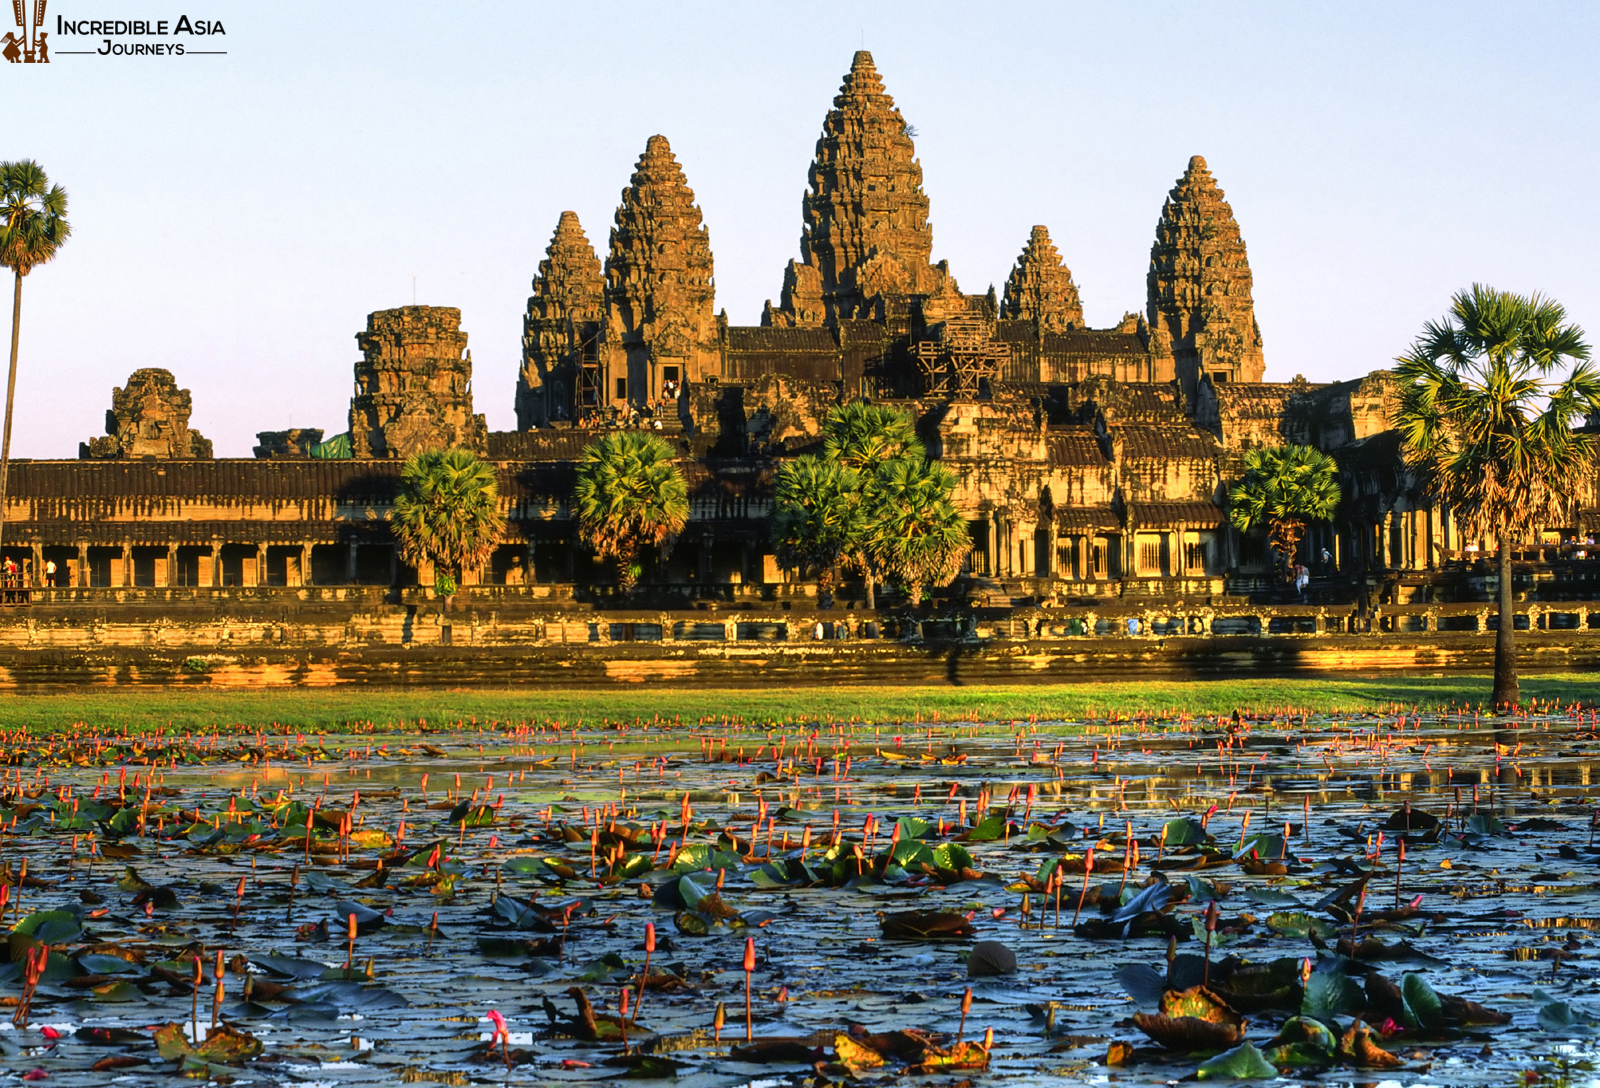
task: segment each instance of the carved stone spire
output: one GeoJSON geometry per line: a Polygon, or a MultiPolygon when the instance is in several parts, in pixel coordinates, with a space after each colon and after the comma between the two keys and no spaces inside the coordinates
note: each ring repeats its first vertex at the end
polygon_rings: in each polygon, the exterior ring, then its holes
{"type": "Polygon", "coordinates": [[[1171,337],[1178,373],[1186,394],[1192,395],[1201,374],[1211,374],[1218,380],[1260,382],[1264,368],[1260,333],[1253,314],[1252,278],[1239,226],[1201,156],[1194,156],[1164,205],[1152,250],[1147,283],[1150,324],[1163,326],[1171,337]]]}
{"type": "Polygon", "coordinates": [[[872,315],[885,294],[932,294],[945,277],[930,262],[932,244],[928,199],[922,191],[922,174],[908,126],[884,87],[868,51],[858,51],[826,118],[809,176],[809,190],[804,198],[800,261],[788,265],[780,310],[767,312],[771,324],[813,325],[872,315]]]}
{"type": "Polygon", "coordinates": [[[1002,317],[1035,321],[1040,332],[1057,332],[1085,327],[1080,295],[1070,273],[1052,242],[1045,226],[1036,224],[1007,280],[1001,311],[1002,317]]]}
{"type": "Polygon", "coordinates": [[[516,389],[516,408],[520,430],[556,419],[571,419],[580,374],[578,356],[582,339],[592,337],[605,312],[604,285],[600,262],[573,211],[563,211],[543,261],[534,278],[524,323],[523,358],[516,389]]]}
{"type": "Polygon", "coordinates": [[[664,135],[651,136],[616,212],[605,273],[607,315],[606,338],[611,349],[609,399],[642,403],[659,394],[665,380],[694,381],[721,368],[714,306],[713,259],[700,210],[664,135]],[[615,380],[627,378],[624,394],[617,395],[615,380]]]}

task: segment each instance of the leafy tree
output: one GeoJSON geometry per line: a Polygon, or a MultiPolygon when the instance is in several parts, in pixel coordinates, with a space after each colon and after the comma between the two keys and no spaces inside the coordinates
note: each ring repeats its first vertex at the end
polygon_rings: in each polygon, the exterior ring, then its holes
{"type": "Polygon", "coordinates": [[[1564,306],[1539,296],[1522,296],[1476,284],[1454,296],[1447,317],[1427,324],[1411,350],[1397,361],[1401,394],[1394,421],[1402,436],[1407,459],[1422,486],[1448,506],[1458,525],[1470,535],[1494,537],[1498,545],[1498,616],[1493,703],[1510,707],[1520,702],[1514,643],[1511,548],[1530,529],[1569,522],[1577,489],[1594,466],[1592,437],[1572,431],[1590,410],[1600,409],[1600,376],[1588,362],[1590,351],[1581,328],[1567,322],[1564,306]]]}
{"type": "Polygon", "coordinates": [[[876,608],[876,583],[883,575],[907,585],[913,604],[919,603],[926,585],[948,581],[969,544],[966,524],[951,500],[955,477],[942,465],[928,461],[911,415],[894,408],[858,401],[832,408],[823,424],[824,456],[799,458],[780,468],[774,495],[773,537],[783,563],[816,573],[824,593],[829,593],[842,563],[857,568],[864,578],[868,609],[876,608]]]}
{"type": "Polygon", "coordinates": [[[456,594],[464,569],[486,563],[506,525],[499,509],[498,484],[495,467],[464,448],[420,452],[409,458],[404,468],[391,517],[403,560],[413,565],[430,564],[435,570],[435,589],[447,600],[456,594]]]}
{"type": "Polygon", "coordinates": [[[823,424],[824,456],[858,472],[862,491],[860,508],[863,520],[861,528],[843,554],[845,561],[862,575],[869,610],[876,609],[876,585],[883,568],[871,544],[868,528],[878,504],[877,483],[879,470],[887,463],[902,458],[922,461],[926,451],[916,433],[914,420],[909,414],[889,406],[872,404],[859,400],[831,408],[823,424]]]}
{"type": "Polygon", "coordinates": [[[573,501],[581,538],[601,559],[617,561],[621,589],[632,590],[642,572],[638,559],[645,545],[667,546],[685,527],[689,510],[686,480],[675,463],[675,450],[660,437],[645,431],[620,431],[608,433],[585,447],[580,458],[573,501]]]}
{"type": "Polygon", "coordinates": [[[0,264],[14,271],[13,316],[3,432],[0,438],[0,534],[3,530],[18,357],[23,278],[37,267],[51,261],[72,232],[66,219],[67,195],[59,185],[52,185],[42,168],[32,160],[0,163],[0,264]]]}
{"type": "Polygon", "coordinates": [[[912,605],[920,604],[926,584],[943,584],[955,575],[959,562],[970,546],[966,521],[950,499],[956,479],[944,465],[917,457],[901,457],[883,464],[876,474],[868,532],[871,556],[889,576],[906,585],[912,605]]]}
{"type": "Polygon", "coordinates": [[[902,457],[923,458],[925,452],[910,415],[889,406],[869,404],[863,400],[831,408],[823,423],[824,452],[826,456],[858,470],[873,472],[885,462],[902,457]]]}
{"type": "Polygon", "coordinates": [[[1309,522],[1331,520],[1341,498],[1335,460],[1312,446],[1290,445],[1282,447],[1253,449],[1246,453],[1243,478],[1229,491],[1229,516],[1233,526],[1245,533],[1265,525],[1270,545],[1284,557],[1284,564],[1292,563],[1309,522]]]}
{"type": "Polygon", "coordinates": [[[824,600],[831,597],[840,564],[863,550],[865,539],[867,507],[861,472],[834,459],[808,455],[780,465],[775,483],[772,534],[780,562],[817,577],[824,600]]]}

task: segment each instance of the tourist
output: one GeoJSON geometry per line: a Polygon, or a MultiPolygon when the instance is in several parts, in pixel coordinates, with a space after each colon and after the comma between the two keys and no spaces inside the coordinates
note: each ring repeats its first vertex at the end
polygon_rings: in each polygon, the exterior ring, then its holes
{"type": "Polygon", "coordinates": [[[1294,567],[1294,585],[1297,593],[1303,598],[1305,590],[1309,583],[1309,572],[1307,567],[1303,564],[1297,562],[1294,567]]]}
{"type": "Polygon", "coordinates": [[[824,628],[822,623],[819,621],[815,623],[814,632],[814,639],[819,641],[824,639],[824,628]]]}
{"type": "Polygon", "coordinates": [[[45,584],[53,588],[56,584],[56,576],[57,568],[54,559],[47,559],[45,562],[45,584]]]}
{"type": "Polygon", "coordinates": [[[1325,545],[1320,551],[1320,559],[1325,575],[1330,577],[1337,573],[1332,562],[1333,556],[1325,545]]]}

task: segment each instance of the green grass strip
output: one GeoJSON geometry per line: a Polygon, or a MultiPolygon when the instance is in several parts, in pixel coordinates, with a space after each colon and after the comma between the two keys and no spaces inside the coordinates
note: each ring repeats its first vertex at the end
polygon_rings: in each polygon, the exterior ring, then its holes
{"type": "MultiPolygon", "coordinates": [[[[593,721],[674,718],[689,721],[725,715],[760,721],[850,720],[892,722],[920,719],[1012,720],[1030,718],[1065,720],[1182,712],[1193,716],[1290,709],[1297,712],[1476,705],[1489,698],[1490,678],[1480,676],[1428,677],[1373,676],[1364,678],[1239,680],[950,687],[815,687],[782,689],[701,689],[648,686],[591,690],[510,689],[432,690],[361,690],[335,689],[123,691],[11,696],[0,699],[0,728],[52,732],[83,723],[102,729],[269,727],[339,731],[355,722],[393,728],[442,727],[464,721],[593,721]]],[[[1522,680],[1524,701],[1600,703],[1600,678],[1590,674],[1543,674],[1522,680]]]]}

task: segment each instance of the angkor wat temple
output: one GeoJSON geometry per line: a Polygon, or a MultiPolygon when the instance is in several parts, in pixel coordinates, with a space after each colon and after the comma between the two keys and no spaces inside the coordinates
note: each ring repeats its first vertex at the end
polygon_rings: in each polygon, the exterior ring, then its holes
{"type": "Polygon", "coordinates": [[[645,592],[683,600],[768,601],[804,593],[775,562],[765,524],[775,464],[815,448],[828,407],[856,397],[900,405],[915,415],[930,452],[954,469],[973,544],[954,594],[1006,606],[1095,600],[1218,601],[1267,588],[1265,546],[1228,528],[1222,502],[1243,450],[1290,441],[1314,444],[1337,457],[1346,496],[1336,523],[1315,527],[1305,553],[1319,572],[1353,578],[1439,570],[1482,542],[1462,540],[1447,513],[1415,493],[1388,422],[1393,386],[1384,371],[1337,384],[1263,383],[1264,343],[1252,307],[1252,278],[1239,223],[1202,157],[1190,158],[1158,212],[1143,308],[1109,329],[1086,328],[1077,285],[1044,225],[1025,238],[1002,292],[964,293],[945,262],[934,262],[928,202],[909,129],[865,51],[857,53],[822,127],[803,202],[800,245],[758,327],[732,327],[714,304],[712,243],[686,176],[664,136],[651,136],[620,199],[603,262],[573,212],[562,212],[532,283],[515,398],[519,430],[491,433],[474,407],[470,353],[457,309],[414,305],[368,316],[345,433],[297,430],[260,433],[255,460],[212,459],[210,443],[189,428],[190,397],[165,370],[139,370],[113,394],[106,435],[84,443],[79,459],[15,463],[4,529],[5,552],[58,592],[85,600],[91,589],[285,587],[303,601],[319,587],[416,585],[417,573],[398,564],[385,517],[403,458],[422,448],[461,444],[498,464],[509,535],[486,568],[467,575],[467,599],[601,602],[610,577],[577,546],[567,506],[577,454],[604,427],[650,426],[680,449],[692,496],[691,524],[673,550],[644,575],[645,592]]]}

